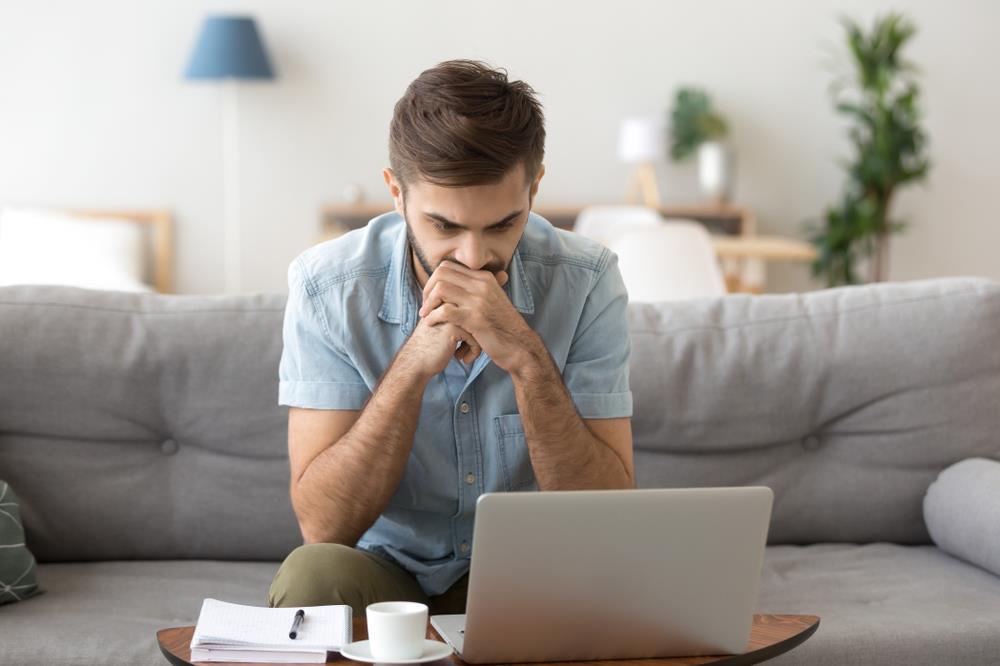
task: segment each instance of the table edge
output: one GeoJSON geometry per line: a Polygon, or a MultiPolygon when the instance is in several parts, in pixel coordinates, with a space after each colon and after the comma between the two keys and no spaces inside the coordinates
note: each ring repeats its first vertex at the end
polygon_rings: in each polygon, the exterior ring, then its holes
{"type": "MultiPolygon", "coordinates": [[[[812,621],[810,625],[801,631],[781,641],[745,653],[723,656],[710,662],[705,662],[713,666],[746,666],[763,662],[790,651],[805,642],[818,630],[821,620],[820,616],[801,614],[755,614],[775,617],[794,618],[807,621],[812,621]]],[[[192,666],[195,662],[186,661],[168,650],[161,639],[161,633],[181,629],[193,629],[194,625],[185,625],[178,627],[167,627],[157,630],[156,634],[157,644],[161,652],[172,666],[192,666]]],[[[452,656],[460,663],[464,663],[457,653],[452,656]]],[[[661,658],[651,658],[651,662],[661,658]]],[[[327,664],[338,663],[327,661],[327,664]]],[[[594,663],[592,662],[575,662],[578,663],[594,663]]],[[[664,657],[664,661],[672,658],[664,657]]],[[[621,661],[637,661],[631,659],[621,661]]],[[[574,662],[564,662],[570,665],[574,662]]]]}

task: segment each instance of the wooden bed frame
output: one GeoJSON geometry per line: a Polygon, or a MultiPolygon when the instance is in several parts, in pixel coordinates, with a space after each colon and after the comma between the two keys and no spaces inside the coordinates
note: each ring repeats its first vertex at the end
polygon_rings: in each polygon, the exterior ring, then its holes
{"type": "Polygon", "coordinates": [[[171,212],[163,210],[150,210],[146,211],[126,210],[68,209],[67,213],[87,218],[98,218],[138,223],[149,227],[151,235],[152,258],[153,262],[151,273],[154,289],[159,293],[170,294],[173,290],[173,222],[171,212]]]}

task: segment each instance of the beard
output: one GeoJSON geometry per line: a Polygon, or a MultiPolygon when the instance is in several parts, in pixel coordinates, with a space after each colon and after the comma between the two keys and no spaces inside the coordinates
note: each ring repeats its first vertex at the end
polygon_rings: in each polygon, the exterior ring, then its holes
{"type": "MultiPolygon", "coordinates": [[[[450,261],[467,268],[470,268],[454,257],[450,255],[444,257],[436,265],[432,266],[430,262],[415,236],[413,232],[412,227],[405,213],[405,206],[404,209],[404,220],[408,243],[420,266],[428,277],[432,275],[437,266],[446,261],[450,261]]],[[[509,266],[510,261],[505,264],[499,261],[488,263],[479,269],[491,272],[495,275],[502,271],[506,271],[509,266]]]]}
{"type": "Polygon", "coordinates": [[[407,219],[404,217],[405,224],[408,243],[413,253],[416,257],[421,267],[428,277],[432,274],[434,270],[421,247],[413,234],[411,226],[407,219]]]}

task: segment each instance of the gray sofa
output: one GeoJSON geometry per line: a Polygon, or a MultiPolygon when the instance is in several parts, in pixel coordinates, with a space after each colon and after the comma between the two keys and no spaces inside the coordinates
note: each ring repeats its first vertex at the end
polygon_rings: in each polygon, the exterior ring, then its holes
{"type": "MultiPolygon", "coordinates": [[[[921,514],[924,494],[942,469],[967,457],[1000,459],[1000,284],[974,279],[949,279],[764,297],[738,295],[684,303],[630,306],[636,470],[640,487],[768,485],[776,496],[759,600],[759,612],[816,614],[823,621],[809,641],[769,664],[988,664],[1000,660],[1000,577],[947,554],[933,545],[921,514]]],[[[204,596],[261,606],[278,562],[301,541],[287,494],[286,411],[276,404],[283,295],[199,296],[135,295],[51,287],[0,287],[0,474],[20,497],[28,545],[39,561],[40,596],[0,607],[0,664],[164,664],[153,637],[157,628],[193,624],[204,596]]]]}

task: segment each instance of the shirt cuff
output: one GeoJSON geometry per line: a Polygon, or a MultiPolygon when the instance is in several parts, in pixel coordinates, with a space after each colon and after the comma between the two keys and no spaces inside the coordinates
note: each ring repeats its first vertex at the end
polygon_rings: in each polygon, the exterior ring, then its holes
{"type": "Polygon", "coordinates": [[[318,409],[360,410],[370,395],[367,385],[355,383],[290,381],[280,381],[278,403],[285,406],[318,409]]]}
{"type": "Polygon", "coordinates": [[[582,419],[626,418],[632,416],[632,395],[630,391],[616,393],[597,394],[583,393],[571,393],[571,397],[582,419]]]}

